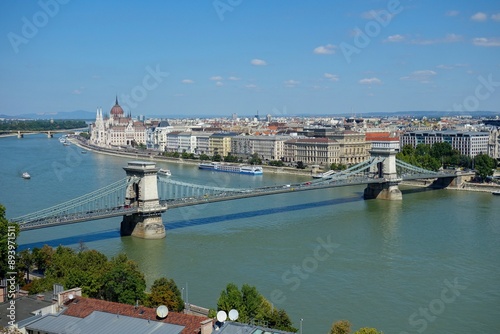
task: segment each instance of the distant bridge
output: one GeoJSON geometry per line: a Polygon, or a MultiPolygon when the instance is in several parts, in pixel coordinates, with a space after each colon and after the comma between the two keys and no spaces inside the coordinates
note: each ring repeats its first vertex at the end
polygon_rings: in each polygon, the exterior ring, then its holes
{"type": "Polygon", "coordinates": [[[325,173],[322,178],[306,182],[254,188],[231,188],[194,184],[178,181],[172,178],[157,175],[157,169],[154,162],[130,161],[125,169],[127,177],[95,191],[46,209],[12,219],[12,221],[18,223],[22,231],[113,217],[122,216],[121,231],[122,235],[132,235],[144,238],[161,238],[166,235],[160,215],[169,208],[175,208],[238,199],[328,188],[357,185],[367,185],[364,195],[365,199],[379,198],[395,200],[401,199],[401,193],[398,188],[400,181],[422,179],[435,179],[445,186],[456,178],[455,174],[426,170],[395,159],[395,152],[372,152],[372,158],[338,173],[330,172],[325,173]]]}

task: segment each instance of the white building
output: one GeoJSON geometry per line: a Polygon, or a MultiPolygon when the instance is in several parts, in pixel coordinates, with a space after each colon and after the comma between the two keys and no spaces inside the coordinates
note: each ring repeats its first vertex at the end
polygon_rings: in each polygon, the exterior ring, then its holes
{"type": "Polygon", "coordinates": [[[91,124],[90,133],[90,142],[95,145],[104,147],[117,146],[134,146],[140,144],[146,144],[146,129],[143,123],[139,121],[134,121],[130,115],[125,116],[123,110],[116,99],[115,104],[110,111],[110,117],[104,117],[102,113],[102,108],[97,108],[96,118],[95,122],[91,124]]]}
{"type": "Polygon", "coordinates": [[[454,149],[458,150],[462,155],[466,155],[472,158],[479,154],[488,154],[489,152],[488,146],[490,134],[487,132],[463,132],[447,130],[448,131],[419,131],[407,132],[400,136],[401,146],[410,145],[415,147],[419,144],[427,144],[431,146],[435,143],[448,142],[452,147],[454,149]]]}

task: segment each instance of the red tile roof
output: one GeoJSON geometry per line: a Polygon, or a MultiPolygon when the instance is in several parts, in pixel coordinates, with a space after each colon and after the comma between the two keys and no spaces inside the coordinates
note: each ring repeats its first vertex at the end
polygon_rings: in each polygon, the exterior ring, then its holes
{"type": "Polygon", "coordinates": [[[201,316],[190,315],[186,314],[169,311],[168,316],[162,320],[157,318],[156,313],[156,309],[139,306],[137,309],[134,305],[123,304],[96,299],[77,297],[74,300],[65,304],[67,308],[64,314],[70,316],[84,318],[91,314],[94,311],[98,311],[127,316],[136,318],[149,319],[156,321],[183,326],[185,327],[181,334],[195,334],[200,333],[201,323],[209,318],[201,316]]]}
{"type": "Polygon", "coordinates": [[[394,134],[395,133],[387,132],[367,132],[366,135],[366,141],[399,141],[399,137],[394,134]]]}

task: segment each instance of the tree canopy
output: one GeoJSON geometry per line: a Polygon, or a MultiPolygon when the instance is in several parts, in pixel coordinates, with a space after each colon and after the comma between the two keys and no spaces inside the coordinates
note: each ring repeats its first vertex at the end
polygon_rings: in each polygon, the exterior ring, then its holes
{"type": "Polygon", "coordinates": [[[110,260],[103,254],[95,250],[89,250],[82,247],[78,252],[68,247],[59,246],[54,250],[45,245],[41,250],[34,249],[32,253],[33,263],[41,263],[45,271],[45,277],[31,282],[24,287],[32,294],[50,290],[55,283],[61,284],[67,289],[78,287],[82,288],[82,294],[87,297],[100,298],[111,301],[129,304],[135,304],[136,300],[143,301],[145,296],[144,292],[146,287],[144,275],[139,271],[136,263],[127,258],[126,254],[120,254],[110,260]]]}
{"type": "Polygon", "coordinates": [[[221,293],[217,305],[218,310],[223,310],[227,313],[232,309],[236,309],[239,313],[238,322],[247,323],[253,320],[258,320],[267,322],[269,328],[277,329],[287,331],[295,332],[298,330],[292,326],[291,320],[287,313],[282,309],[277,309],[273,308],[272,304],[259,293],[255,287],[245,284],[242,286],[241,291],[234,283],[229,283],[221,293]]]}
{"type": "Polygon", "coordinates": [[[153,307],[155,308],[161,305],[165,305],[168,309],[173,311],[180,312],[184,309],[184,303],[182,299],[181,293],[173,279],[163,277],[154,281],[154,282],[151,288],[151,293],[147,295],[147,296],[143,304],[147,307],[153,307]]]}
{"type": "Polygon", "coordinates": [[[485,180],[487,176],[489,176],[493,175],[494,169],[495,167],[496,169],[497,164],[496,160],[492,158],[486,154],[480,154],[475,156],[474,161],[474,162],[476,173],[482,180],[485,180]]]}

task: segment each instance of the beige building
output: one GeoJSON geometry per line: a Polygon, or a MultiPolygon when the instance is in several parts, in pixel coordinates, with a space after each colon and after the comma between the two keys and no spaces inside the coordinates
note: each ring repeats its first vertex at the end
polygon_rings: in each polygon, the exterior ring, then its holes
{"type": "Polygon", "coordinates": [[[262,160],[279,160],[283,158],[285,154],[284,150],[286,141],[292,138],[289,136],[234,136],[231,141],[231,153],[240,157],[246,158],[256,153],[262,160]]]}
{"type": "Polygon", "coordinates": [[[301,161],[306,164],[314,164],[330,166],[333,163],[339,163],[340,159],[340,146],[336,141],[328,138],[304,138],[300,139],[292,139],[285,142],[284,149],[284,155],[283,160],[286,162],[296,162],[301,161]]]}
{"type": "Polygon", "coordinates": [[[356,132],[347,130],[341,132],[337,132],[328,137],[335,140],[339,146],[339,163],[345,165],[351,165],[355,164],[360,163],[368,159],[370,155],[369,151],[371,147],[371,143],[366,141],[365,133],[356,132]]]}
{"type": "Polygon", "coordinates": [[[130,115],[125,117],[123,110],[116,99],[115,104],[110,111],[110,117],[103,117],[102,108],[97,108],[96,118],[95,122],[91,124],[90,137],[90,142],[95,145],[104,147],[117,146],[134,146],[138,144],[146,144],[146,128],[142,122],[133,120],[130,115]]]}
{"type": "Polygon", "coordinates": [[[231,139],[237,135],[236,133],[213,133],[209,138],[209,155],[213,156],[217,153],[223,157],[228,155],[231,151],[231,139]]]}

